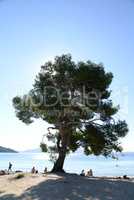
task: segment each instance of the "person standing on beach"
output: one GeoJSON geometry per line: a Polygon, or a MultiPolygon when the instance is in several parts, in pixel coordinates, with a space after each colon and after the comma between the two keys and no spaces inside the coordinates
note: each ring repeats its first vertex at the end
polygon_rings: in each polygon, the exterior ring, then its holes
{"type": "Polygon", "coordinates": [[[45,167],[44,172],[46,175],[47,171],[47,167],[45,167]]]}
{"type": "Polygon", "coordinates": [[[13,163],[9,162],[8,172],[11,171],[12,171],[12,164],[13,163]]]}
{"type": "Polygon", "coordinates": [[[80,176],[85,176],[85,172],[84,169],[83,169],[80,174],[80,176]]]}
{"type": "Polygon", "coordinates": [[[31,171],[32,174],[35,174],[36,172],[36,170],[34,166],[33,167],[31,171]]]}

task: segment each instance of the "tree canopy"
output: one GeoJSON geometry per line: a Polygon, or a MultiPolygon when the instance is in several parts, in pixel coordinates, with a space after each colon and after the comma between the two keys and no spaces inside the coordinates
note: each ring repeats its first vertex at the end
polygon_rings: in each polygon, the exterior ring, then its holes
{"type": "Polygon", "coordinates": [[[13,99],[13,105],[15,109],[17,117],[23,122],[27,124],[31,123],[36,119],[40,118],[45,121],[51,124],[45,136],[51,144],[50,147],[47,142],[42,141],[41,146],[42,150],[46,152],[47,151],[51,153],[51,157],[54,161],[53,171],[63,171],[63,165],[67,153],[74,152],[81,147],[86,155],[94,154],[108,156],[112,155],[113,151],[119,152],[123,150],[120,144],[120,139],[126,135],[128,131],[127,123],[121,120],[117,120],[115,116],[119,110],[119,106],[114,106],[111,97],[111,91],[109,88],[113,78],[113,73],[105,71],[103,64],[97,64],[90,61],[85,62],[81,61],[77,63],[73,61],[71,55],[65,55],[57,56],[53,62],[50,61],[44,64],[35,79],[33,87],[29,92],[29,93],[23,96],[18,96],[13,99]]]}

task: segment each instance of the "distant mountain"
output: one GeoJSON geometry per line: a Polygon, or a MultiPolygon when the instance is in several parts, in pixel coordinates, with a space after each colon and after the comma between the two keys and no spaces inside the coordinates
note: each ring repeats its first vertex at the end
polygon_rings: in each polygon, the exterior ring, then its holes
{"type": "Polygon", "coordinates": [[[39,148],[35,148],[37,149],[31,149],[23,151],[23,153],[41,153],[41,149],[39,148]]]}
{"type": "Polygon", "coordinates": [[[0,146],[0,153],[16,153],[18,152],[12,149],[8,148],[7,148],[0,146]]]}

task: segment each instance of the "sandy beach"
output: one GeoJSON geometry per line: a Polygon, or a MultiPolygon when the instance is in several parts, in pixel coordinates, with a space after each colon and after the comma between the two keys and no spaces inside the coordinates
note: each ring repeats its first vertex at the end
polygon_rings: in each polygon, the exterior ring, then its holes
{"type": "Polygon", "coordinates": [[[0,176],[0,200],[56,200],[112,200],[133,200],[134,196],[134,179],[128,180],[120,180],[104,178],[89,178],[71,174],[58,174],[60,175],[52,174],[45,175],[39,174],[38,175],[26,174],[23,178],[15,179],[16,175],[10,175],[0,176]]]}

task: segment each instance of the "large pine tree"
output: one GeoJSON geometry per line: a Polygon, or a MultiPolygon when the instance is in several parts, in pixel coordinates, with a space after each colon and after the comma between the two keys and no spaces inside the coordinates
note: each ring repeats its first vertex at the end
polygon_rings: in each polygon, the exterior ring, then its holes
{"type": "Polygon", "coordinates": [[[21,97],[16,96],[13,100],[13,104],[16,111],[16,116],[22,121],[27,124],[32,123],[36,119],[40,118],[45,121],[51,124],[45,136],[50,141],[45,144],[42,140],[41,146],[42,150],[51,153],[51,158],[54,162],[53,172],[64,171],[63,168],[65,158],[68,152],[75,152],[78,148],[82,147],[86,156],[91,154],[108,156],[112,155],[112,151],[119,152],[122,150],[119,139],[127,134],[128,128],[125,121],[117,120],[115,116],[119,109],[119,106],[114,106],[110,98],[111,92],[109,88],[113,78],[113,73],[106,73],[102,64],[96,64],[90,61],[75,63],[72,59],[70,54],[67,55],[57,56],[53,62],[48,62],[43,65],[39,73],[36,77],[33,87],[28,94],[21,97]],[[51,143],[51,145],[47,144],[51,143]]]}

